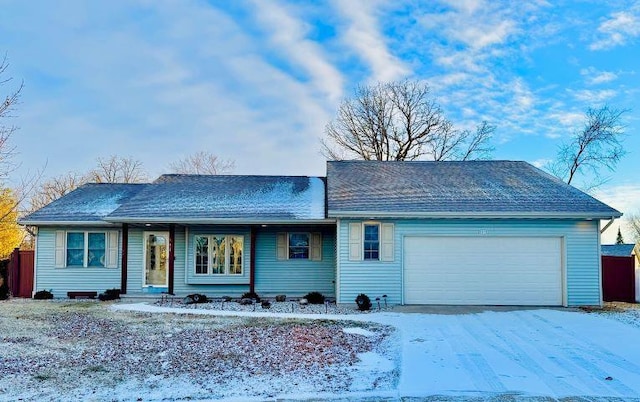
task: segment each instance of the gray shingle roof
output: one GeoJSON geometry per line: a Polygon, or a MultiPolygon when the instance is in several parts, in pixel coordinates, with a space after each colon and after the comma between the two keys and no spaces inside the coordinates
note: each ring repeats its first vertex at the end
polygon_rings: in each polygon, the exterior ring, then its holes
{"type": "Polygon", "coordinates": [[[487,217],[548,217],[607,218],[621,215],[618,211],[525,162],[508,161],[425,162],[335,161],[327,164],[328,212],[329,217],[395,216],[452,217],[482,216],[487,217]]]}
{"type": "Polygon", "coordinates": [[[634,250],[635,244],[615,244],[613,245],[601,245],[601,254],[604,256],[631,256],[634,250]]]}
{"type": "Polygon", "coordinates": [[[162,176],[108,216],[105,220],[117,222],[154,222],[199,223],[229,221],[274,221],[325,220],[325,180],[317,177],[285,176],[183,175],[173,174],[162,176]]]}
{"type": "Polygon", "coordinates": [[[19,223],[28,225],[65,224],[101,222],[105,216],[117,209],[124,202],[144,188],[147,184],[119,184],[105,183],[101,184],[91,183],[82,186],[19,220],[19,223]]]}

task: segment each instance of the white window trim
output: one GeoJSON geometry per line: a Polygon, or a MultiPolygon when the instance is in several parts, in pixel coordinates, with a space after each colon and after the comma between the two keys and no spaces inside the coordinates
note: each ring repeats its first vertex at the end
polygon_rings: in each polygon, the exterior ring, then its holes
{"type": "Polygon", "coordinates": [[[110,268],[117,268],[118,232],[105,230],[66,230],[62,231],[56,231],[55,236],[55,253],[54,264],[56,268],[93,268],[97,269],[110,268]],[[102,266],[88,266],[89,243],[89,234],[96,234],[94,233],[105,235],[105,247],[104,262],[102,266]],[[67,259],[68,250],[67,243],[67,237],[69,233],[79,233],[83,234],[83,265],[67,265],[67,259]],[[111,258],[112,251],[115,251],[115,259],[111,258]],[[110,243],[115,240],[115,246],[110,243]]]}
{"type": "Polygon", "coordinates": [[[193,249],[193,256],[194,260],[193,271],[194,275],[198,277],[240,277],[245,275],[245,236],[240,234],[194,234],[193,249]],[[225,241],[225,254],[224,273],[213,273],[211,263],[212,260],[211,255],[211,237],[224,237],[225,241]],[[232,237],[238,237],[242,238],[242,254],[241,273],[230,273],[231,265],[231,255],[230,238],[232,237]],[[196,237],[207,237],[208,239],[207,253],[208,257],[207,262],[207,273],[197,273],[196,270],[197,244],[196,237]]]}

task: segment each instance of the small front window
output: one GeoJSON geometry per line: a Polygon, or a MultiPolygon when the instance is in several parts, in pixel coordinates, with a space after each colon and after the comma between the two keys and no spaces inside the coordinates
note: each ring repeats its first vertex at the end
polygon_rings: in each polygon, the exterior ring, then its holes
{"type": "Polygon", "coordinates": [[[288,253],[289,259],[309,259],[309,233],[289,233],[289,249],[288,253]]]}
{"type": "Polygon", "coordinates": [[[66,267],[106,267],[106,232],[66,232],[66,267]]]}
{"type": "Polygon", "coordinates": [[[377,224],[364,224],[364,260],[379,260],[379,253],[380,241],[379,232],[380,226],[377,224]]]}

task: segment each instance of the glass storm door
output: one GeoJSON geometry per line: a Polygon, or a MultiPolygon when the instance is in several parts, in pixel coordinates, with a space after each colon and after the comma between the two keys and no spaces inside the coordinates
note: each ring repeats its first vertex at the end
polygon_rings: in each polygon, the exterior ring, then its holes
{"type": "Polygon", "coordinates": [[[145,248],[145,257],[144,286],[163,287],[168,287],[168,256],[169,234],[166,232],[145,232],[144,238],[145,248]]]}

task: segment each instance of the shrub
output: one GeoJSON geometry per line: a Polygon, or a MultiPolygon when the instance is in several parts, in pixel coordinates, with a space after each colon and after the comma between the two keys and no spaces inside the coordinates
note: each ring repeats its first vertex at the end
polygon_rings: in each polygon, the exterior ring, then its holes
{"type": "Polygon", "coordinates": [[[43,290],[39,291],[38,291],[34,294],[33,298],[39,300],[44,300],[53,299],[53,295],[51,291],[43,290]]]}
{"type": "Polygon", "coordinates": [[[260,299],[259,295],[255,292],[245,292],[241,297],[241,299],[252,299],[256,301],[256,302],[260,302],[261,299],[260,299]]]}
{"type": "Polygon", "coordinates": [[[114,289],[108,289],[103,293],[99,294],[98,298],[100,299],[98,300],[104,301],[115,300],[120,298],[120,289],[112,288],[114,289]]]}
{"type": "Polygon", "coordinates": [[[372,304],[369,297],[365,294],[361,293],[363,294],[360,294],[356,297],[355,301],[360,311],[367,311],[371,309],[372,304]]]}
{"type": "Polygon", "coordinates": [[[309,293],[305,296],[303,297],[311,304],[323,304],[325,301],[325,296],[319,292],[314,291],[309,293]]]}
{"type": "Polygon", "coordinates": [[[185,300],[184,300],[186,304],[199,303],[207,303],[208,299],[206,295],[202,294],[191,294],[187,296],[186,295],[185,300]]]}
{"type": "Polygon", "coordinates": [[[286,295],[276,295],[275,298],[276,302],[285,302],[286,300],[286,295]]]}

